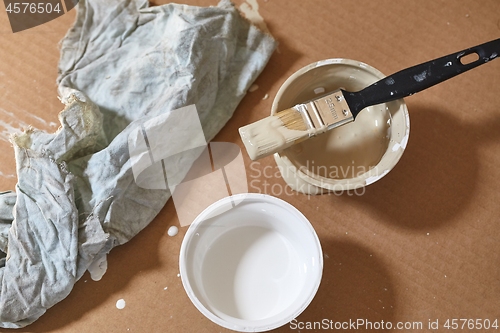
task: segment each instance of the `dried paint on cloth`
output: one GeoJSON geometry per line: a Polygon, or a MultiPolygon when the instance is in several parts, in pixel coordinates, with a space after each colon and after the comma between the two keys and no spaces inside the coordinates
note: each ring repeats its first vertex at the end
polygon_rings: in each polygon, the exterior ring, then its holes
{"type": "Polygon", "coordinates": [[[96,259],[100,258],[116,246],[127,242],[155,217],[170,197],[169,190],[151,190],[140,188],[135,184],[129,157],[127,138],[129,133],[149,119],[162,115],[165,122],[173,122],[168,116],[170,111],[192,104],[196,105],[206,139],[211,140],[228,120],[252,83],[264,68],[276,46],[274,39],[244,20],[229,1],[223,1],[216,7],[201,8],[174,4],[152,7],[144,0],[113,1],[79,0],[76,22],[62,41],[57,91],[66,107],[59,116],[61,128],[53,134],[31,129],[12,137],[16,160],[18,181],[15,192],[0,192],[0,327],[20,328],[33,322],[49,308],[67,296],[75,283],[96,259]]]}

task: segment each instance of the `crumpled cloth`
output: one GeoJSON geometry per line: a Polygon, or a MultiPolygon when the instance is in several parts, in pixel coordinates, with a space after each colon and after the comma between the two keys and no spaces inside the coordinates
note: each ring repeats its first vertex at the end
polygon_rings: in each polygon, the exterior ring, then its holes
{"type": "MultiPolygon", "coordinates": [[[[49,308],[66,297],[75,283],[91,265],[117,245],[125,243],[151,222],[170,197],[170,191],[139,188],[134,182],[127,144],[128,133],[148,120],[191,104],[196,105],[206,139],[210,141],[229,119],[251,84],[264,68],[276,46],[274,39],[245,20],[229,1],[222,0],[218,6],[205,8],[174,4],[152,7],[144,0],[79,0],[76,22],[62,41],[58,83],[59,96],[66,106],[59,116],[61,126],[57,132],[51,134],[30,128],[23,133],[12,137],[17,167],[18,182],[15,191],[0,193],[0,296],[0,327],[21,328],[35,321],[49,308]]],[[[172,120],[167,116],[160,118],[167,122],[172,120]]]]}

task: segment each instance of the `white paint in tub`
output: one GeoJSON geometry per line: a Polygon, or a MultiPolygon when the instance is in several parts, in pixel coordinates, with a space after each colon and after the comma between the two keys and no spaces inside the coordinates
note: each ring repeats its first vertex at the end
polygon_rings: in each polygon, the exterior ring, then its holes
{"type": "Polygon", "coordinates": [[[292,206],[282,200],[266,195],[250,193],[224,198],[210,206],[196,218],[189,228],[181,246],[180,263],[182,283],[189,297],[194,304],[207,318],[224,327],[234,330],[246,332],[255,332],[266,331],[284,325],[301,313],[311,301],[319,286],[323,263],[322,249],[313,228],[304,216],[292,206]],[[230,202],[240,202],[235,207],[230,202]]]}

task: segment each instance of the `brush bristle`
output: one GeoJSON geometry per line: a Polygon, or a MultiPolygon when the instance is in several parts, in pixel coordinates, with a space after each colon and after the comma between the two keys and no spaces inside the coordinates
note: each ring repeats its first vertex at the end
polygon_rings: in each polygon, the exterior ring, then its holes
{"type": "Polygon", "coordinates": [[[305,131],[307,130],[307,126],[301,113],[295,109],[294,108],[290,108],[279,112],[275,114],[283,123],[285,127],[292,130],[305,131]]]}
{"type": "Polygon", "coordinates": [[[308,137],[309,133],[300,112],[294,109],[287,109],[248,125],[239,129],[240,135],[250,157],[253,160],[264,157],[287,148],[297,141],[308,137]]]}

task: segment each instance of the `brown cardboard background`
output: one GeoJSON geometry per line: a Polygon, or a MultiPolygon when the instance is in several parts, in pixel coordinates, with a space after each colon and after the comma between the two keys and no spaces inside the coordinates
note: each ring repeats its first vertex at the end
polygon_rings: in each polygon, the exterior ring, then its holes
{"type": "MultiPolygon", "coordinates": [[[[309,218],[320,238],[325,255],[323,280],[317,295],[298,321],[345,320],[362,318],[374,321],[422,321],[426,332],[428,320],[439,320],[441,328],[447,318],[500,319],[500,238],[498,228],[500,212],[498,182],[500,175],[500,64],[497,60],[406,99],[410,114],[411,128],[408,146],[399,164],[385,177],[367,188],[363,196],[329,195],[310,197],[295,193],[278,193],[285,187],[271,156],[252,165],[244,152],[250,191],[273,194],[293,204],[309,218]],[[267,178],[263,170],[274,175],[267,178]]],[[[412,65],[500,37],[500,1],[451,0],[391,1],[387,0],[319,1],[258,0],[260,13],[280,45],[256,83],[260,88],[246,96],[231,119],[214,141],[233,142],[243,147],[236,128],[269,115],[272,101],[279,87],[294,71],[316,60],[342,57],[363,61],[388,74],[412,65]]],[[[227,332],[204,318],[189,301],[177,276],[179,248],[186,228],[182,228],[176,237],[168,237],[168,226],[179,224],[173,204],[170,200],[158,217],[132,241],[113,250],[108,257],[108,270],[101,281],[93,282],[87,273],[75,286],[69,297],[52,308],[34,324],[19,331],[26,332],[227,332]],[[128,304],[119,311],[114,304],[122,297],[128,304]]],[[[74,11],[46,24],[12,35],[4,8],[0,5],[0,119],[17,127],[20,123],[51,131],[57,128],[57,114],[63,108],[56,96],[58,43],[74,20],[74,11]]],[[[0,190],[13,189],[16,181],[11,145],[0,137],[0,190]]],[[[205,6],[217,4],[212,0],[199,0],[186,3],[205,6]]],[[[277,332],[290,332],[290,326],[283,326],[277,332]]]]}

